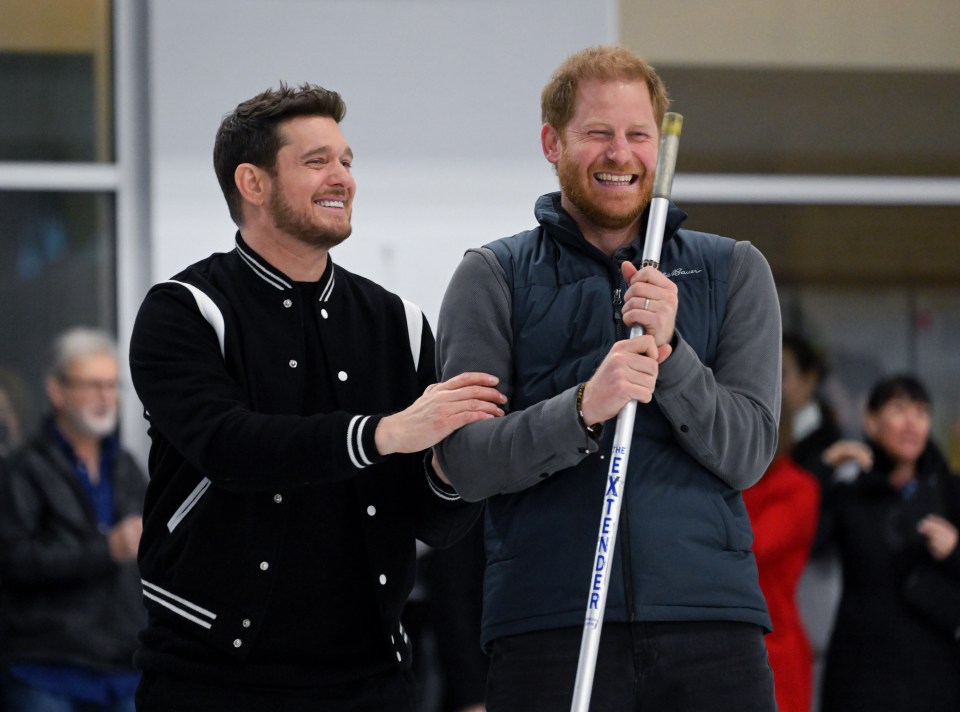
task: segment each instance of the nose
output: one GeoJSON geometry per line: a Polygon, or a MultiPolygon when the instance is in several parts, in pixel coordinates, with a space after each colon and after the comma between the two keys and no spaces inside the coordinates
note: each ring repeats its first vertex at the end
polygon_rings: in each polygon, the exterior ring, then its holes
{"type": "Polygon", "coordinates": [[[615,134],[609,142],[606,154],[609,160],[617,164],[623,164],[628,162],[631,152],[629,142],[624,134],[615,134]]]}
{"type": "Polygon", "coordinates": [[[356,183],[355,179],[349,169],[341,163],[337,162],[337,166],[331,173],[330,182],[334,185],[343,187],[351,196],[355,190],[356,183]]]}

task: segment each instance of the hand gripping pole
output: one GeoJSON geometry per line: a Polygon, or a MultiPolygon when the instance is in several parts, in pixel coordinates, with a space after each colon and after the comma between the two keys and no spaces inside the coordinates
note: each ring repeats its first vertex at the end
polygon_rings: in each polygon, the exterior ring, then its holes
{"type": "MultiPolygon", "coordinates": [[[[608,573],[613,560],[637,403],[631,401],[625,404],[618,415],[604,498],[594,563],[591,573],[588,599],[571,712],[588,712],[590,701],[609,582],[608,573]]],[[[680,114],[667,112],[663,118],[658,158],[655,170],[653,190],[642,257],[642,266],[659,267],[660,257],[683,119],[680,114]]],[[[645,333],[642,326],[632,326],[629,337],[634,338],[645,333]]]]}

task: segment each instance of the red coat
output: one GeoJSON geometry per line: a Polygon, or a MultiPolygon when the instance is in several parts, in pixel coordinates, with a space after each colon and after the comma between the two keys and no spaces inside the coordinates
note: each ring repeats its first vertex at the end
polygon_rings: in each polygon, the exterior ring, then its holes
{"type": "Polygon", "coordinates": [[[788,456],[780,456],[771,465],[758,483],[742,493],[754,532],[754,550],[759,571],[760,585],[766,600],[773,624],[773,631],[765,639],[774,678],[776,699],[779,712],[809,712],[811,704],[812,684],[812,652],[796,603],[797,584],[807,562],[817,524],[820,494],[818,483],[813,475],[800,467],[788,456]]]}

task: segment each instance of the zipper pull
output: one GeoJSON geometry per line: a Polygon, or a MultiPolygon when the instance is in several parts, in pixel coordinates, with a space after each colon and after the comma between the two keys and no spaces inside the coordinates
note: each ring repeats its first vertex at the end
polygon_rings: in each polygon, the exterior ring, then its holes
{"type": "Polygon", "coordinates": [[[619,288],[615,288],[613,295],[613,305],[614,311],[615,331],[617,340],[621,339],[623,335],[622,310],[623,303],[622,290],[619,288]]]}

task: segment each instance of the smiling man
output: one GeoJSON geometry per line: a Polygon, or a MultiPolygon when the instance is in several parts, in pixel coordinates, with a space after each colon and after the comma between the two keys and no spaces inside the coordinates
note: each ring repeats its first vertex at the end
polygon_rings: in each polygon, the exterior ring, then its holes
{"type": "Polygon", "coordinates": [[[460,425],[502,414],[495,378],[472,372],[436,385],[433,335],[421,312],[413,305],[333,263],[328,251],[349,236],[356,184],[351,173],[353,154],[339,127],[346,108],[338,93],[308,84],[296,89],[281,85],[240,104],[220,125],[214,151],[215,169],[237,231],[235,249],[197,263],[149,291],[137,318],[131,345],[131,367],[135,388],[145,407],[152,441],[140,568],[149,621],[135,659],[143,674],[137,700],[140,711],[191,710],[415,710],[409,643],[399,615],[413,584],[416,537],[435,547],[453,542],[473,524],[480,510],[463,502],[436,469],[429,448],[460,425]]]}
{"type": "Polygon", "coordinates": [[[628,400],[638,401],[615,556],[613,560],[591,710],[773,711],[773,685],[762,636],[771,625],[759,586],[749,521],[740,493],[759,479],[775,452],[780,393],[780,310],[770,269],[761,254],[748,243],[680,228],[685,215],[671,204],[659,270],[640,266],[662,120],[669,103],[662,81],[642,59],[622,48],[599,47],[577,52],[560,65],[542,93],[542,150],[557,172],[561,189],[536,201],[537,228],[468,251],[446,291],[438,328],[438,361],[443,377],[479,370],[496,375],[511,407],[503,418],[466,425],[437,447],[441,464],[464,499],[486,501],[486,563],[482,640],[491,657],[486,706],[490,712],[570,709],[614,431],[613,420],[628,400]],[[629,325],[643,325],[646,335],[629,340],[629,325]]]}

